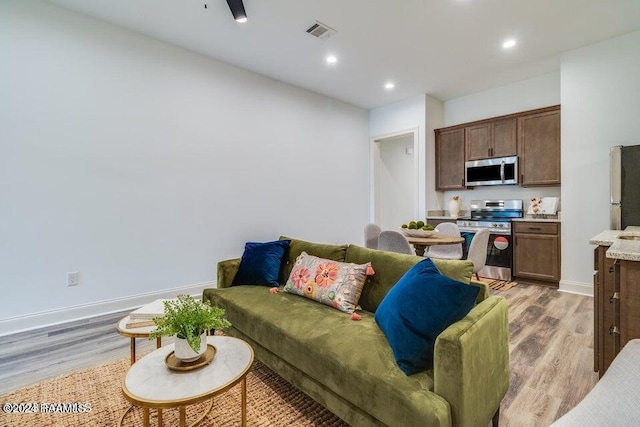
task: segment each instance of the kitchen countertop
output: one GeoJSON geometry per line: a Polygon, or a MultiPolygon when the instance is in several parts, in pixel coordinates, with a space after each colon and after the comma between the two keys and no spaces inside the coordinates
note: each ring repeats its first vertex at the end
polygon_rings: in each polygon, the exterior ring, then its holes
{"type": "Polygon", "coordinates": [[[529,217],[526,217],[522,218],[515,218],[511,220],[514,222],[543,222],[558,223],[562,222],[557,218],[545,218],[529,217]]]}
{"type": "Polygon", "coordinates": [[[461,217],[453,217],[445,215],[437,216],[433,215],[429,215],[428,214],[427,219],[434,219],[455,220],[463,218],[461,217]]]}
{"type": "Polygon", "coordinates": [[[606,230],[602,232],[590,239],[589,243],[593,245],[604,246],[610,246],[606,253],[607,258],[635,261],[640,261],[640,240],[627,240],[618,238],[621,235],[627,235],[640,236],[640,226],[629,226],[624,231],[620,230],[606,230]]]}

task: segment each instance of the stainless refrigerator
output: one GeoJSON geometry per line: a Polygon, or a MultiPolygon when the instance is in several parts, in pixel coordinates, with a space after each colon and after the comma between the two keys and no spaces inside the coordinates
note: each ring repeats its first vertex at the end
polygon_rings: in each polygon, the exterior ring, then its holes
{"type": "Polygon", "coordinates": [[[611,229],[618,230],[623,230],[628,226],[640,226],[640,145],[633,146],[615,146],[611,148],[610,156],[611,166],[611,203],[610,207],[611,219],[611,229]]]}

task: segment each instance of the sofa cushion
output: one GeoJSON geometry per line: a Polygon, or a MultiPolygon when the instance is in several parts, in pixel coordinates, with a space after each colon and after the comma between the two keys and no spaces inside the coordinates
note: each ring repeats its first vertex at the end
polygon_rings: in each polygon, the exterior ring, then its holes
{"type": "Polygon", "coordinates": [[[293,265],[298,256],[304,251],[308,254],[335,261],[344,262],[348,245],[337,245],[313,243],[281,236],[280,240],[290,240],[289,247],[285,254],[285,261],[280,276],[280,283],[284,285],[291,273],[293,265]]]}
{"type": "Polygon", "coordinates": [[[355,311],[367,274],[370,263],[360,265],[324,259],[302,252],[295,261],[291,274],[284,287],[284,291],[314,300],[350,314],[355,311]]]}
{"type": "Polygon", "coordinates": [[[241,260],[238,270],[232,282],[232,285],[254,285],[279,286],[279,273],[283,263],[284,254],[289,245],[290,241],[286,240],[279,240],[275,241],[262,243],[258,242],[247,242],[241,260]]]}
{"type": "Polygon", "coordinates": [[[362,312],[362,320],[354,321],[340,312],[322,304],[284,292],[270,294],[267,288],[255,286],[242,286],[208,291],[207,296],[213,304],[224,308],[234,328],[249,337],[259,337],[261,345],[290,364],[313,378],[357,407],[364,408],[383,423],[389,425],[439,425],[437,421],[448,418],[449,408],[447,402],[433,392],[433,371],[429,370],[408,377],[396,365],[392,352],[383,333],[375,322],[372,313],[362,312]]]}
{"type": "MultiPolygon", "coordinates": [[[[359,302],[362,308],[373,313],[389,291],[411,267],[426,258],[417,256],[370,249],[354,245],[349,245],[346,254],[345,262],[360,264],[370,262],[376,274],[367,278],[359,302]]],[[[437,260],[433,262],[445,276],[463,283],[470,284],[473,271],[473,262],[464,260],[437,260]]]]}
{"type": "Polygon", "coordinates": [[[480,288],[459,282],[442,275],[431,259],[424,259],[410,269],[388,293],[379,306],[375,314],[375,319],[387,338],[399,367],[409,376],[422,371],[433,364],[433,352],[437,336],[449,326],[464,317],[473,307],[480,288]]]}

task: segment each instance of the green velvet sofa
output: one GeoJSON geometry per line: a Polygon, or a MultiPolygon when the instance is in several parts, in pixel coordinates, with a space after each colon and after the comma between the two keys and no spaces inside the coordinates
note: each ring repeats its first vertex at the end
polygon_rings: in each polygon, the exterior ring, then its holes
{"type": "MultiPolygon", "coordinates": [[[[359,303],[362,308],[360,321],[351,320],[350,315],[309,299],[284,292],[273,293],[265,286],[230,286],[240,263],[240,258],[219,262],[217,288],[203,291],[203,300],[224,308],[233,326],[225,332],[247,341],[254,349],[257,358],[352,426],[469,426],[486,427],[492,419],[497,424],[500,403],[506,392],[509,381],[509,361],[507,304],[503,297],[489,296],[487,285],[479,282],[471,282],[482,287],[475,306],[466,317],[447,328],[436,340],[433,369],[409,376],[405,375],[396,364],[391,348],[374,319],[375,310],[389,290],[421,257],[367,249],[354,245],[323,245],[292,239],[286,265],[281,273],[281,286],[287,279],[293,262],[302,251],[324,258],[359,264],[371,262],[376,274],[367,278],[359,303]]],[[[472,262],[434,260],[441,272],[454,279],[470,283],[472,262]]]]}

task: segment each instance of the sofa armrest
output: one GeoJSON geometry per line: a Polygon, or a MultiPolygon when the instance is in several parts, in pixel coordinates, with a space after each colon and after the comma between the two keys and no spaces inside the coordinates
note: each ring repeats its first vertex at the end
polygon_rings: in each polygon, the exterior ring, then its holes
{"type": "Polygon", "coordinates": [[[239,267],[241,259],[239,258],[235,258],[218,262],[217,267],[217,288],[225,288],[230,287],[239,267]]]}
{"type": "Polygon", "coordinates": [[[452,325],[440,334],[436,340],[434,358],[434,392],[448,401],[451,408],[453,425],[460,426],[486,427],[499,407],[509,385],[508,305],[504,297],[490,296],[472,309],[466,317],[452,325]]]}

